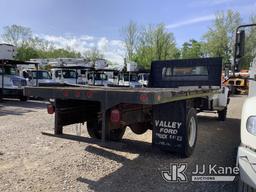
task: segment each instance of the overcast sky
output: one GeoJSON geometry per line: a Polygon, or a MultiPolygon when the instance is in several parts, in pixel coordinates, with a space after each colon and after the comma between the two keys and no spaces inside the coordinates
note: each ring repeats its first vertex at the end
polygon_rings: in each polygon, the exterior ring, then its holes
{"type": "Polygon", "coordinates": [[[164,23],[169,31],[173,32],[178,46],[182,46],[182,43],[192,38],[199,40],[211,24],[214,18],[214,14],[218,11],[230,9],[236,10],[240,12],[243,19],[246,23],[250,15],[256,12],[256,0],[181,0],[177,1],[165,0],[0,0],[0,16],[1,20],[0,25],[0,33],[4,26],[15,24],[30,27],[34,33],[46,39],[53,41],[60,47],[69,46],[80,51],[84,51],[91,47],[98,47],[105,55],[108,59],[118,62],[122,62],[123,50],[123,46],[120,33],[121,28],[126,25],[132,20],[141,25],[164,23]]]}

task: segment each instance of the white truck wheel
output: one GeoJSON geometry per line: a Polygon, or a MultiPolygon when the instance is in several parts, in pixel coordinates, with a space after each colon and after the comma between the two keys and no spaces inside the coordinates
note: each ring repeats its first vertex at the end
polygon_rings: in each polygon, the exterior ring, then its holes
{"type": "Polygon", "coordinates": [[[194,108],[190,108],[187,114],[186,125],[186,130],[184,134],[184,140],[183,147],[181,153],[183,157],[188,157],[193,153],[195,146],[197,138],[198,121],[197,120],[196,110],[194,108]]]}

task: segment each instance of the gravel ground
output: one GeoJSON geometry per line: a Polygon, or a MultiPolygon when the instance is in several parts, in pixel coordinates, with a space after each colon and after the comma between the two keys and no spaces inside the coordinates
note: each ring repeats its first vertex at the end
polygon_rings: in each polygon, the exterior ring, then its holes
{"type": "Polygon", "coordinates": [[[228,113],[228,118],[226,122],[219,122],[216,118],[216,114],[199,114],[199,128],[197,144],[194,154],[190,158],[182,159],[176,154],[168,154],[151,147],[151,131],[139,136],[134,134],[128,129],[122,142],[117,143],[111,142],[104,144],[100,141],[90,138],[87,133],[84,124],[81,128],[81,133],[78,126],[72,125],[64,128],[64,135],[60,137],[52,136],[54,118],[46,112],[46,103],[37,101],[21,102],[13,100],[7,100],[0,104],[0,191],[8,191],[12,192],[19,191],[109,191],[199,191],[235,191],[237,182],[203,182],[169,183],[163,180],[161,176],[161,171],[169,169],[170,163],[179,163],[184,162],[188,163],[187,173],[189,178],[192,170],[195,170],[195,164],[216,164],[219,166],[235,166],[236,156],[236,151],[239,144],[239,133],[240,115],[242,104],[246,97],[232,97],[228,113]]]}

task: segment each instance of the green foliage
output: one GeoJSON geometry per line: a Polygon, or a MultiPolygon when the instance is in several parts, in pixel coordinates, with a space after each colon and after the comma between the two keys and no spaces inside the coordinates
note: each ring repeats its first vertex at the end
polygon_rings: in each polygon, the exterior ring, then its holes
{"type": "Polygon", "coordinates": [[[137,43],[133,46],[136,48],[134,53],[133,53],[131,58],[129,60],[135,61],[136,62],[140,65],[145,68],[149,68],[152,61],[155,60],[165,60],[169,59],[178,58],[180,54],[178,48],[177,50],[175,40],[173,34],[167,31],[165,25],[161,24],[155,26],[151,25],[148,26],[143,28],[142,30],[137,33],[138,35],[136,42],[137,43]]]}
{"type": "Polygon", "coordinates": [[[17,48],[17,52],[16,59],[19,60],[24,60],[24,61],[36,58],[72,58],[81,57],[81,54],[67,47],[66,49],[60,49],[54,48],[53,44],[50,42],[33,35],[33,34],[30,28],[25,27],[16,25],[12,25],[4,28],[4,31],[2,35],[3,40],[8,43],[15,45],[17,48]]]}
{"type": "Polygon", "coordinates": [[[39,55],[37,50],[31,47],[22,46],[17,48],[17,52],[16,59],[18,60],[25,61],[29,60],[33,58],[39,58],[39,55]]]}
{"type": "Polygon", "coordinates": [[[39,57],[37,58],[72,58],[81,57],[81,54],[79,52],[71,51],[73,50],[59,49],[52,49],[50,50],[45,50],[47,51],[41,50],[37,50],[38,52],[39,57]]]}
{"type": "Polygon", "coordinates": [[[16,59],[26,61],[31,59],[40,58],[44,59],[49,58],[80,58],[81,56],[81,54],[79,52],[71,51],[63,49],[59,49],[45,50],[38,49],[28,46],[17,47],[17,52],[16,59]]]}
{"type": "Polygon", "coordinates": [[[212,27],[210,27],[208,32],[203,36],[204,41],[205,39],[204,50],[204,55],[209,56],[216,57],[223,57],[224,63],[229,63],[231,58],[233,54],[234,40],[235,28],[241,24],[241,18],[239,12],[235,12],[231,10],[228,10],[226,14],[224,12],[220,12],[216,14],[216,17],[212,27]]]}
{"type": "Polygon", "coordinates": [[[44,70],[50,71],[52,69],[52,65],[48,64],[49,65],[40,66],[41,69],[44,70]]]}
{"type": "MultiPolygon", "coordinates": [[[[185,58],[216,57],[218,56],[223,57],[224,63],[229,63],[232,58],[234,49],[234,37],[236,27],[240,25],[242,21],[239,13],[235,11],[229,10],[226,13],[222,12],[218,12],[212,25],[209,29],[203,36],[203,41],[199,42],[193,39],[183,44],[180,50],[176,47],[175,39],[173,33],[169,32],[163,24],[140,27],[134,22],[131,21],[127,26],[122,29],[123,38],[126,50],[128,60],[137,62],[140,65],[145,68],[149,68],[152,61],[155,60],[164,60],[181,58],[185,58]]],[[[30,28],[17,25],[12,25],[3,28],[2,39],[7,43],[17,46],[17,55],[16,59],[21,60],[27,60],[35,58],[62,58],[60,57],[70,58],[81,57],[81,54],[69,48],[61,49],[54,47],[53,43],[40,38],[34,35],[33,34],[30,28]]],[[[245,55],[241,60],[242,68],[248,68],[250,63],[256,55],[256,27],[246,29],[246,34],[245,55]]],[[[82,54],[87,59],[93,61],[104,58],[104,56],[96,47],[82,54]]],[[[255,15],[250,18],[250,23],[256,23],[256,17],[255,15]]]]}
{"type": "MultiPolygon", "coordinates": [[[[256,27],[250,27],[252,28],[248,28],[248,30],[246,32],[245,50],[245,55],[241,60],[242,68],[247,69],[249,68],[250,64],[256,56],[256,27]]],[[[256,23],[256,15],[250,17],[250,23],[256,23]]]]}
{"type": "Polygon", "coordinates": [[[185,42],[182,47],[181,50],[181,57],[184,59],[195,58],[199,58],[203,56],[202,49],[202,43],[199,42],[193,39],[192,39],[190,40],[188,41],[190,42],[185,42]]]}

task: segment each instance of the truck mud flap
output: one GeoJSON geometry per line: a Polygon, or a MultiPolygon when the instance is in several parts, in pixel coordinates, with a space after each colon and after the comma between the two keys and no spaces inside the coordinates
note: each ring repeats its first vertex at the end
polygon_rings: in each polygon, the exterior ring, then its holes
{"type": "Polygon", "coordinates": [[[179,101],[175,102],[158,105],[153,106],[153,121],[152,142],[153,146],[155,146],[163,150],[165,150],[173,152],[178,152],[182,151],[185,144],[186,125],[187,107],[187,102],[185,101],[179,101]]]}

